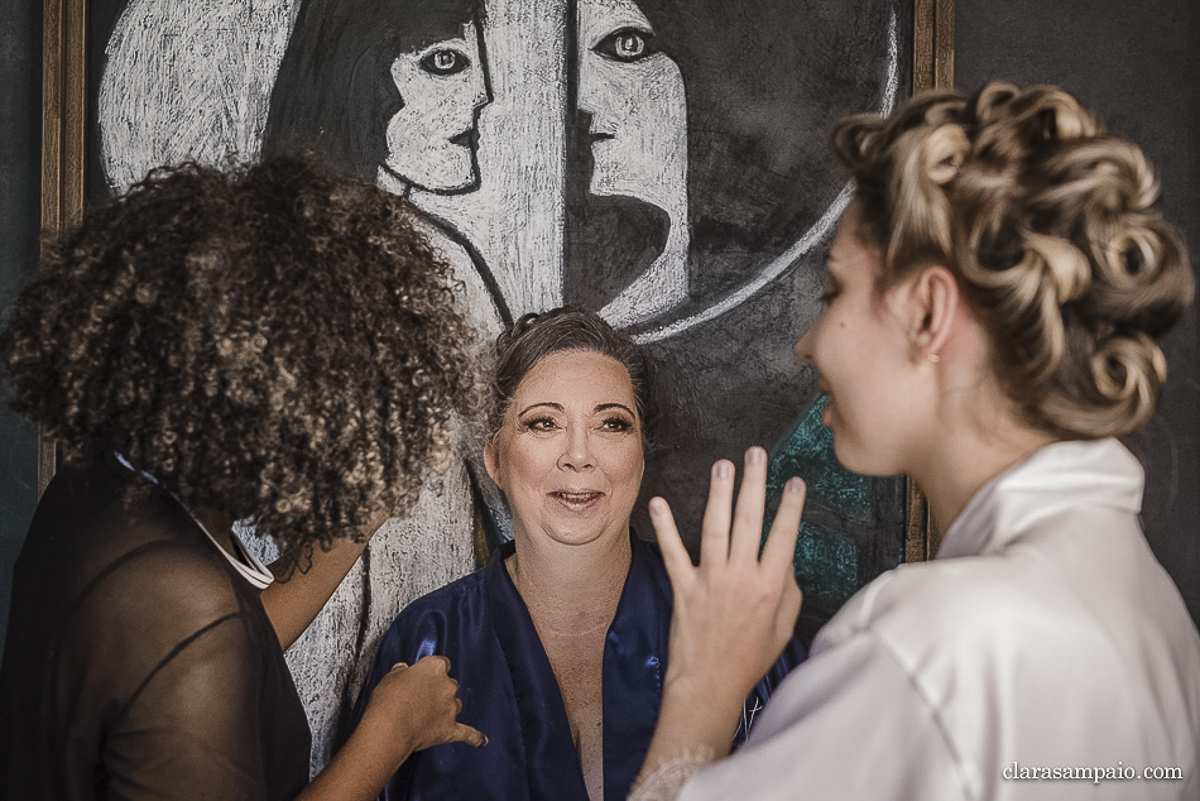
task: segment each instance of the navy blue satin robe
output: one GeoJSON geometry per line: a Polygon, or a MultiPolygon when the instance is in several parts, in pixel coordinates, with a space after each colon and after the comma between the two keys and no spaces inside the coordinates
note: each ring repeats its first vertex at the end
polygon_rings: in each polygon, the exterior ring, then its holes
{"type": "MultiPolygon", "coordinates": [[[[481,749],[458,743],[442,745],[414,754],[391,779],[379,798],[387,801],[447,799],[514,801],[588,801],[584,780],[559,688],[530,616],[502,561],[515,550],[509,541],[494,555],[489,566],[411,603],[385,634],[357,706],[360,715],[373,688],[397,661],[413,664],[426,654],[448,656],[464,707],[459,720],[482,731],[490,741],[481,749]]],[[[603,667],[603,735],[604,793],[606,801],[624,800],[642,764],[657,721],[667,660],[672,591],[658,548],[632,536],[632,560],[626,582],[606,640],[603,667]]],[[[801,643],[794,639],[748,699],[738,740],[745,738],[746,728],[774,688],[807,655],[801,643]]]]}

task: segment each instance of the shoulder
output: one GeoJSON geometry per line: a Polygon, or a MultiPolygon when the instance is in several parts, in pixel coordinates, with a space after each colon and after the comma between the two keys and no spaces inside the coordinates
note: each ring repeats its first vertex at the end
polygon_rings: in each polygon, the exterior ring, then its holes
{"type": "Polygon", "coordinates": [[[475,571],[440,588],[424,595],[409,603],[396,618],[395,623],[410,622],[432,614],[442,613],[464,604],[477,603],[486,603],[486,578],[489,570],[494,568],[486,567],[475,571]]]}
{"type": "Polygon", "coordinates": [[[990,652],[1005,644],[1051,638],[1058,619],[1071,614],[1071,610],[1049,604],[1047,588],[1039,585],[1036,573],[1024,573],[1019,560],[996,556],[951,559],[905,565],[886,573],[858,592],[819,634],[814,651],[862,632],[868,632],[902,664],[908,666],[927,665],[933,654],[947,654],[967,647],[977,654],[990,652]]]}
{"type": "MultiPolygon", "coordinates": [[[[459,628],[468,622],[488,617],[487,575],[489,570],[504,567],[499,565],[478,570],[447,585],[424,595],[408,604],[393,621],[382,639],[381,650],[397,653],[409,650],[408,645],[433,637],[441,643],[447,631],[459,628]]],[[[436,649],[430,653],[441,653],[436,649]]]]}

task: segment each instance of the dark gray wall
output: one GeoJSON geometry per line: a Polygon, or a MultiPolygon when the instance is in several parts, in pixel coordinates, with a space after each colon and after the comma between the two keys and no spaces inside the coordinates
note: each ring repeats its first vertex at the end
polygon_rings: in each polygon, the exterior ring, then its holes
{"type": "MultiPolygon", "coordinates": [[[[1196,90],[1200,64],[1196,49],[1199,12],[1196,0],[956,0],[955,75],[957,88],[970,92],[992,78],[1007,78],[1020,84],[1049,83],[1062,85],[1106,118],[1110,132],[1136,140],[1157,167],[1162,177],[1164,213],[1183,232],[1196,271],[1200,254],[1200,135],[1200,91],[1196,90]]],[[[1200,620],[1200,375],[1196,314],[1193,308],[1164,344],[1171,371],[1156,418],[1133,444],[1148,469],[1143,515],[1148,540],[1186,599],[1194,620],[1200,620]]]]}
{"type": "MultiPolygon", "coordinates": [[[[24,0],[3,0],[0,10],[0,110],[0,328],[7,323],[13,301],[24,280],[36,267],[40,202],[41,4],[24,0]]],[[[0,393],[0,605],[0,649],[6,629],[12,569],[36,502],[36,429],[7,409],[7,396],[0,393]]]]}

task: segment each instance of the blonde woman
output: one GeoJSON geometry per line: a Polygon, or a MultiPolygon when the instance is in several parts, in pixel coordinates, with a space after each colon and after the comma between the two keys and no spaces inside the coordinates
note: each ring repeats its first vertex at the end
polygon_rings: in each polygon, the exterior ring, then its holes
{"type": "Polygon", "coordinates": [[[1193,280],[1182,244],[1155,207],[1159,183],[1139,148],[1105,133],[1100,119],[1059,88],[995,82],[970,98],[948,92],[919,95],[889,118],[861,115],[838,124],[833,149],[856,179],[856,199],[844,216],[828,265],[827,311],[797,345],[797,352],[820,369],[837,456],[848,468],[873,475],[911,474],[925,490],[945,539],[935,561],[899,567],[864,588],[820,631],[809,660],[775,693],[745,749],[689,779],[701,765],[723,755],[741,696],[778,648],[800,601],[786,563],[803,492],[785,493],[773,539],[757,560],[765,468],[750,458],[731,532],[732,465],[719,463],[714,472],[699,569],[689,564],[664,500],[653,501],[652,514],[677,598],[661,720],[636,795],[647,798],[786,798],[889,799],[1195,799],[1200,791],[1200,638],[1177,590],[1150,551],[1140,527],[1143,469],[1119,439],[1147,423],[1167,370],[1157,342],[1192,300],[1193,280]],[[747,656],[738,664],[705,661],[715,642],[747,656]]]}

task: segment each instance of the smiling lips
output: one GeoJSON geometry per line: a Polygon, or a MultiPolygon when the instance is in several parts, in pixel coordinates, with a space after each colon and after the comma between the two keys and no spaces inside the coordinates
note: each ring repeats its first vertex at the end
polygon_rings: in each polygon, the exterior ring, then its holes
{"type": "Polygon", "coordinates": [[[569,509],[575,511],[581,511],[592,507],[605,495],[601,491],[556,491],[548,494],[569,509]]]}

